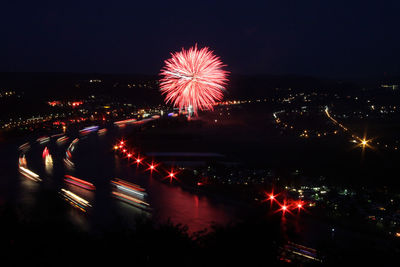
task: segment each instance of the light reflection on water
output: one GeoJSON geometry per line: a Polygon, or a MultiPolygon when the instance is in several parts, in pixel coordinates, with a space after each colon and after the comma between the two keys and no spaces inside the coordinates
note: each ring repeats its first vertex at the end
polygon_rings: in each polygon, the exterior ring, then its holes
{"type": "Polygon", "coordinates": [[[233,208],[225,204],[216,202],[209,199],[209,197],[196,195],[177,186],[165,184],[159,181],[146,173],[141,172],[140,168],[136,168],[135,165],[129,166],[122,160],[116,156],[115,173],[129,181],[140,185],[147,189],[148,197],[148,201],[153,209],[153,218],[159,222],[165,222],[169,219],[176,224],[188,225],[191,233],[209,228],[213,224],[226,224],[233,220],[235,216],[233,208]]]}
{"type": "MultiPolygon", "coordinates": [[[[134,224],[137,216],[151,217],[157,222],[163,223],[169,219],[174,223],[188,225],[190,233],[208,228],[214,223],[219,224],[225,224],[235,219],[236,215],[235,208],[205,196],[199,196],[178,186],[169,185],[159,181],[159,174],[146,172],[144,167],[137,168],[136,165],[129,165],[126,161],[113,153],[111,149],[114,142],[119,139],[119,133],[114,134],[109,131],[104,135],[100,137],[96,134],[91,134],[81,138],[72,154],[72,159],[75,163],[75,168],[69,168],[63,164],[66,146],[53,144],[53,164],[50,166],[44,165],[40,154],[43,148],[37,145],[29,153],[28,161],[35,165],[41,164],[43,169],[39,174],[45,178],[44,183],[52,185],[58,192],[62,187],[89,201],[92,206],[86,213],[72,207],[68,211],[68,215],[73,222],[85,229],[101,226],[105,227],[117,219],[126,224],[134,224]],[[111,190],[110,181],[115,178],[119,178],[137,184],[146,189],[148,196],[147,201],[153,209],[150,213],[124,202],[111,197],[111,190]],[[96,186],[96,191],[91,191],[63,182],[64,174],[69,174],[92,183],[96,186]]],[[[20,195],[24,204],[31,206],[35,204],[35,195],[42,184],[36,183],[21,176],[20,195]]]]}
{"type": "Polygon", "coordinates": [[[77,186],[67,183],[65,183],[65,188],[70,191],[88,201],[91,203],[93,203],[95,195],[94,191],[87,190],[77,186]]]}
{"type": "Polygon", "coordinates": [[[34,206],[36,203],[36,199],[35,194],[38,190],[40,188],[40,184],[28,178],[21,174],[19,174],[20,184],[20,189],[18,199],[22,204],[29,206],[34,206]]]}
{"type": "Polygon", "coordinates": [[[44,160],[45,168],[46,173],[51,176],[53,175],[53,160],[51,156],[52,155],[48,155],[44,160]]]}
{"type": "Polygon", "coordinates": [[[90,224],[90,222],[88,217],[91,214],[85,213],[75,208],[71,207],[71,209],[68,209],[67,214],[69,218],[72,222],[73,223],[81,228],[81,229],[85,231],[89,231],[91,229],[90,224]]]}

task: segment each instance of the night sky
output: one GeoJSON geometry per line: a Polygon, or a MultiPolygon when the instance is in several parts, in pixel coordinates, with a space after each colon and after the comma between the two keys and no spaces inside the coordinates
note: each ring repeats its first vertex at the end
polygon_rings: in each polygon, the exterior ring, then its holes
{"type": "Polygon", "coordinates": [[[7,0],[0,3],[0,71],[134,73],[157,74],[162,66],[163,60],[169,57],[169,53],[197,43],[201,46],[208,46],[217,53],[228,66],[228,70],[234,73],[249,74],[299,74],[332,77],[372,76],[400,74],[400,36],[398,28],[400,24],[400,1],[331,1],[321,0],[229,1],[75,1],[25,1],[7,0]]]}

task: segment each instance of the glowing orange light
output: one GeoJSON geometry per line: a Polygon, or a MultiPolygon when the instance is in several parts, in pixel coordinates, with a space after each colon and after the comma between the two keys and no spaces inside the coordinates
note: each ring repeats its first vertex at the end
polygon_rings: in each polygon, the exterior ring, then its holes
{"type": "Polygon", "coordinates": [[[117,150],[118,150],[119,146],[114,146],[114,149],[117,150]]]}
{"type": "Polygon", "coordinates": [[[367,143],[367,140],[363,139],[365,140],[361,140],[363,141],[361,142],[363,146],[367,145],[368,141],[367,143]]]}

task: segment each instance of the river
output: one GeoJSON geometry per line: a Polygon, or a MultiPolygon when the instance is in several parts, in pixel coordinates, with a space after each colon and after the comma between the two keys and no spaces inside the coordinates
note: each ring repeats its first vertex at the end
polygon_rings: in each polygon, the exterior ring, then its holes
{"type": "Polygon", "coordinates": [[[67,189],[89,201],[92,207],[85,213],[71,206],[68,210],[71,220],[83,228],[89,230],[103,229],[112,225],[115,220],[123,221],[124,224],[134,224],[138,216],[151,217],[156,223],[163,223],[169,219],[175,224],[187,225],[190,233],[209,228],[213,224],[223,225],[237,220],[240,209],[233,204],[212,197],[186,190],[178,186],[162,182],[156,177],[157,173],[150,174],[143,165],[138,167],[113,152],[113,146],[116,141],[128,135],[133,126],[122,128],[111,127],[104,135],[99,135],[95,132],[82,136],[71,134],[69,140],[63,144],[58,144],[55,140],[59,137],[54,137],[47,143],[41,144],[33,138],[28,138],[21,142],[29,141],[31,149],[26,152],[27,168],[40,175],[42,182],[37,183],[30,180],[18,173],[18,144],[3,145],[1,153],[2,163],[2,174],[0,196],[1,200],[6,200],[18,203],[25,210],[33,209],[36,204],[36,199],[41,187],[45,187],[52,190],[59,191],[63,188],[67,189]],[[137,184],[146,189],[147,195],[147,201],[151,207],[151,211],[145,211],[111,197],[111,191],[110,180],[114,178],[119,178],[137,184]],[[65,173],[93,183],[96,187],[96,191],[90,191],[68,184],[63,181],[65,173]],[[75,137],[80,138],[72,154],[73,168],[66,166],[63,161],[67,147],[75,137]],[[46,165],[42,157],[43,149],[47,146],[53,159],[53,165],[46,165]]]}

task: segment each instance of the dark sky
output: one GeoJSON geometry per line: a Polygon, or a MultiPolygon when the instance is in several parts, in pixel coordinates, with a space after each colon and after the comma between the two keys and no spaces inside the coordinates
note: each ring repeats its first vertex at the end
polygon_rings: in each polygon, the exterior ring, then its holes
{"type": "Polygon", "coordinates": [[[162,66],[163,60],[169,57],[169,53],[197,43],[201,46],[208,46],[217,53],[228,66],[228,70],[234,73],[253,74],[263,73],[274,74],[302,74],[331,77],[343,77],[391,74],[400,74],[400,1],[316,0],[210,1],[202,0],[172,1],[119,1],[107,0],[87,1],[34,1],[2,0],[0,6],[0,71],[30,71],[136,73],[157,74],[162,66]]]}

